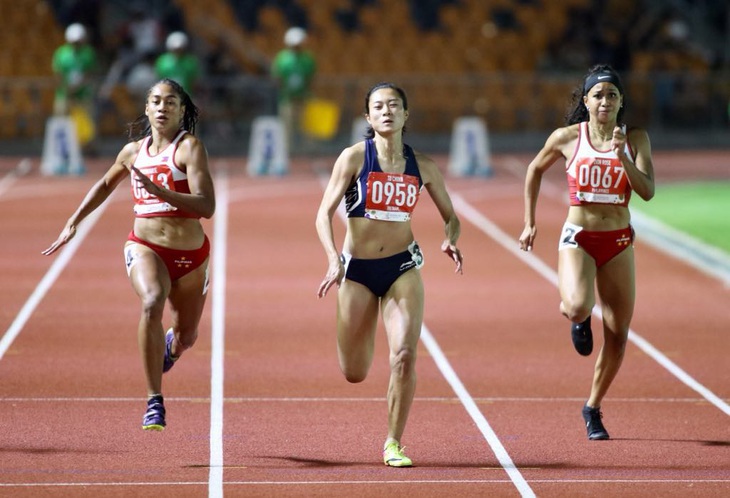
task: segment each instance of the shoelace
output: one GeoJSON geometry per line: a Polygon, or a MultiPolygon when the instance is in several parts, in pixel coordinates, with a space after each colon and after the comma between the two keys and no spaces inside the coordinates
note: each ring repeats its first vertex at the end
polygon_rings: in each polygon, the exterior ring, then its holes
{"type": "Polygon", "coordinates": [[[394,457],[401,458],[402,458],[406,455],[404,455],[405,446],[401,446],[397,444],[390,444],[384,449],[384,453],[386,453],[391,450],[393,454],[394,452],[394,457]]]}

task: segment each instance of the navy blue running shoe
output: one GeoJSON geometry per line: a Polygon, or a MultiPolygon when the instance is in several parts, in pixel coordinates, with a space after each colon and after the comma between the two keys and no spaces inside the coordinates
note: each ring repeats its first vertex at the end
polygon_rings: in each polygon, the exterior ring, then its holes
{"type": "Polygon", "coordinates": [[[602,414],[599,408],[592,408],[585,405],[582,410],[582,415],[586,425],[588,440],[609,440],[609,435],[602,423],[602,414]]]}
{"type": "Polygon", "coordinates": [[[174,365],[178,358],[172,356],[171,350],[172,342],[174,339],[174,333],[171,328],[166,334],[165,339],[165,348],[163,368],[163,373],[168,372],[174,365]]]}
{"type": "Polygon", "coordinates": [[[593,349],[593,341],[591,325],[591,316],[589,315],[587,319],[580,323],[573,323],[571,327],[571,334],[573,343],[576,350],[580,355],[586,356],[590,355],[593,349]]]}
{"type": "Polygon", "coordinates": [[[163,431],[166,425],[165,418],[165,409],[162,395],[157,395],[149,398],[147,405],[147,410],[143,418],[143,422],[142,426],[143,430],[163,431]]]}

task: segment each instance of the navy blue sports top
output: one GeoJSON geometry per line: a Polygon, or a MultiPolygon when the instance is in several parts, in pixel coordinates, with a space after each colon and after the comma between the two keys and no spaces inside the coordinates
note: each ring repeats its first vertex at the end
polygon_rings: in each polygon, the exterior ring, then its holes
{"type": "Polygon", "coordinates": [[[377,220],[402,222],[409,221],[418,199],[423,183],[415,156],[411,147],[405,144],[403,152],[406,164],[404,173],[384,173],[378,163],[376,147],[372,139],[366,139],[365,144],[365,157],[362,169],[357,179],[345,192],[345,201],[348,218],[357,217],[363,217],[377,220]]]}

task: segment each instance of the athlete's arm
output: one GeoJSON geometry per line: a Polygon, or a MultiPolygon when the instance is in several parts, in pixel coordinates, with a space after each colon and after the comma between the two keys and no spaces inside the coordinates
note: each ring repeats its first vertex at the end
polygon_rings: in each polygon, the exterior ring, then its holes
{"type": "Polygon", "coordinates": [[[68,242],[75,236],[78,225],[107,199],[122,180],[129,175],[128,167],[136,156],[139,144],[135,142],[126,145],[117,156],[116,160],[102,178],[92,186],[79,206],[67,221],[62,231],[57,238],[42,254],[51,255],[68,242]]]}
{"type": "Polygon", "coordinates": [[[649,138],[647,132],[642,129],[633,129],[628,132],[630,136],[630,142],[636,152],[636,158],[635,163],[626,152],[625,146],[628,137],[623,132],[620,127],[615,127],[612,140],[612,148],[619,158],[622,164],[631,188],[643,199],[648,202],[654,195],[655,190],[653,164],[651,154],[651,148],[649,138]]]}
{"type": "Polygon", "coordinates": [[[354,180],[357,172],[363,161],[364,155],[363,147],[359,144],[344,149],[336,161],[329,181],[324,193],[316,216],[315,225],[319,239],[325,251],[328,261],[328,271],[318,290],[318,297],[323,297],[333,285],[339,285],[344,274],[344,268],[340,260],[340,255],[335,243],[332,222],[335,213],[347,189],[354,180]]]}
{"type": "Polygon", "coordinates": [[[548,138],[545,144],[528,166],[524,186],[524,229],[519,238],[520,248],[527,251],[532,249],[537,234],[536,223],[536,207],[543,175],[560,157],[567,157],[565,153],[566,145],[576,138],[576,131],[569,128],[558,128],[548,138]]]}
{"type": "Polygon", "coordinates": [[[443,176],[435,163],[430,157],[417,153],[416,155],[420,173],[425,186],[438,210],[445,224],[445,238],[441,246],[441,250],[455,262],[456,266],[455,272],[463,273],[463,256],[456,245],[460,234],[460,221],[454,210],[452,202],[445,185],[443,176]]]}

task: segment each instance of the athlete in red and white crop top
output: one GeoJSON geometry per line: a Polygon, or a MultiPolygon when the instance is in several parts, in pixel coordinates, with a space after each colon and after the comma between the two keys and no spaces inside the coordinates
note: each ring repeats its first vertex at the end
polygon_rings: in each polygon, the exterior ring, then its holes
{"type": "MultiPolygon", "coordinates": [[[[176,164],[174,160],[175,153],[179,142],[188,132],[184,130],[180,130],[175,138],[164,150],[153,156],[149,154],[150,135],[144,139],[135,160],[134,165],[157,185],[168,190],[184,193],[190,193],[186,172],[180,169],[176,164]]],[[[150,193],[139,185],[133,174],[131,180],[132,195],[135,203],[134,208],[135,216],[142,218],[167,216],[168,217],[201,218],[195,214],[182,211],[150,193]]]]}
{"type": "MultiPolygon", "coordinates": [[[[566,165],[566,172],[568,181],[571,206],[576,206],[594,203],[627,206],[631,195],[631,188],[620,160],[613,150],[601,151],[595,149],[591,144],[586,121],[579,124],[579,133],[574,156],[566,165]]],[[[634,159],[634,154],[627,140],[626,149],[627,154],[634,159]]]]}
{"type": "MultiPolygon", "coordinates": [[[[570,206],[576,206],[594,203],[628,206],[631,194],[631,188],[620,160],[613,150],[599,151],[592,146],[587,128],[589,122],[582,122],[579,126],[579,134],[575,152],[573,157],[566,165],[566,169],[570,198],[570,206]]],[[[634,155],[627,138],[626,154],[634,159],[634,155]]]]}

